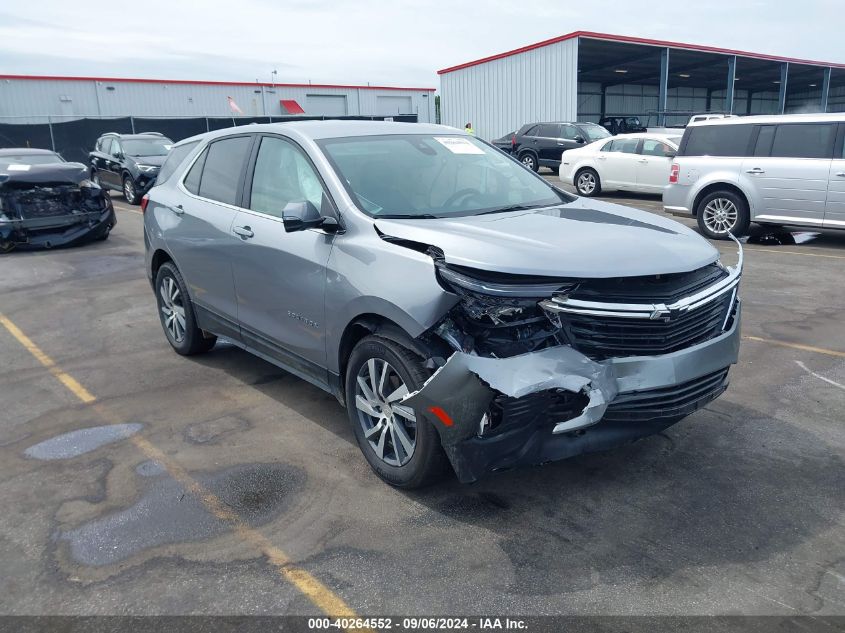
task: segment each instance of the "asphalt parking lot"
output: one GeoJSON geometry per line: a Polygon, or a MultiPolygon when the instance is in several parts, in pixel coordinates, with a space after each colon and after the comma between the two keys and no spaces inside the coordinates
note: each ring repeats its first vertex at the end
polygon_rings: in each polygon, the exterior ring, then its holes
{"type": "MultiPolygon", "coordinates": [[[[619,450],[492,476],[470,487],[451,480],[420,492],[401,492],[379,482],[360,454],[343,410],[330,395],[225,343],[201,357],[183,358],[172,352],[163,336],[143,267],[142,215],[115,195],[119,223],[108,241],[65,250],[13,253],[0,259],[0,503],[0,612],[7,614],[309,614],[345,608],[360,614],[845,614],[845,329],[845,235],[826,234],[796,246],[747,245],[743,288],[745,341],[728,393],[668,431],[619,450]]],[[[659,199],[618,194],[605,198],[661,213],[659,199]]],[[[727,263],[735,261],[734,245],[719,243],[727,263]]]]}

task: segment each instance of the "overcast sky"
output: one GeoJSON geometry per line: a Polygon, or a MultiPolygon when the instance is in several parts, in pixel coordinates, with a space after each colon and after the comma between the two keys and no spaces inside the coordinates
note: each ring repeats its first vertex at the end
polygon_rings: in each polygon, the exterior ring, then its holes
{"type": "Polygon", "coordinates": [[[439,87],[435,70],[577,30],[588,30],[725,47],[786,56],[845,63],[842,0],[698,1],[693,3],[665,0],[660,2],[595,0],[575,3],[567,0],[494,0],[431,2],[420,0],[371,1],[365,0],[209,0],[202,2],[147,0],[126,3],[55,0],[34,0],[6,4],[0,11],[0,72],[7,74],[73,75],[245,81],[270,81],[272,69],[278,70],[277,82],[347,83],[439,87]]]}

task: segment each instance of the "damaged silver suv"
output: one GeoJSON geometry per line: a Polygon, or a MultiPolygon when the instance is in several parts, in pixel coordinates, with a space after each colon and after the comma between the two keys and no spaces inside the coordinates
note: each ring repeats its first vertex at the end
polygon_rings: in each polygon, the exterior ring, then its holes
{"type": "Polygon", "coordinates": [[[224,129],[183,141],[173,148],[157,184],[143,200],[147,270],[166,338],[180,355],[209,351],[219,336],[334,394],[346,407],[359,446],[373,469],[388,483],[409,488],[429,483],[450,464],[462,482],[472,482],[488,472],[551,461],[616,446],[659,432],[721,395],[739,348],[741,251],[736,266],[723,266],[715,249],[694,231],[657,215],[566,194],[487,143],[447,127],[386,122],[306,121],[224,129]]]}

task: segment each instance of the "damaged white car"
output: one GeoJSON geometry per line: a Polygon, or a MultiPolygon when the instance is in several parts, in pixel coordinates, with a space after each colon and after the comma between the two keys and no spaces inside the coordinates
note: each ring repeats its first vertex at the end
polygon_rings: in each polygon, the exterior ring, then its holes
{"type": "Polygon", "coordinates": [[[307,121],[222,130],[185,140],[174,147],[155,188],[144,198],[146,264],[166,338],[179,354],[209,351],[220,336],[332,393],[346,406],[358,443],[370,465],[387,483],[407,487],[426,485],[450,465],[462,482],[471,482],[493,471],[548,462],[587,452],[608,449],[662,431],[723,394],[739,349],[741,252],[731,267],[719,261],[718,252],[696,232],[661,216],[566,194],[483,141],[442,126],[356,121],[307,121]]]}

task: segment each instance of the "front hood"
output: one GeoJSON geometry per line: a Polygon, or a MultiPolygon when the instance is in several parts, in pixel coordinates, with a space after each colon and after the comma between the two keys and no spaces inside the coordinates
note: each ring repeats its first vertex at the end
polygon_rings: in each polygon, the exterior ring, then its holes
{"type": "Polygon", "coordinates": [[[131,158],[139,165],[148,165],[160,167],[162,166],[167,157],[166,155],[164,156],[132,156],[131,158]]]}
{"type": "Polygon", "coordinates": [[[0,170],[0,188],[12,188],[31,185],[39,185],[43,186],[56,185],[78,184],[88,177],[88,171],[86,166],[80,163],[62,163],[19,166],[15,169],[10,170],[6,169],[0,170]]]}
{"type": "Polygon", "coordinates": [[[376,228],[384,235],[435,246],[442,249],[447,263],[484,270],[534,276],[600,278],[665,274],[693,271],[718,260],[718,251],[699,234],[679,223],[644,211],[584,198],[579,198],[572,202],[542,209],[447,219],[414,219],[375,220],[376,228]]]}

